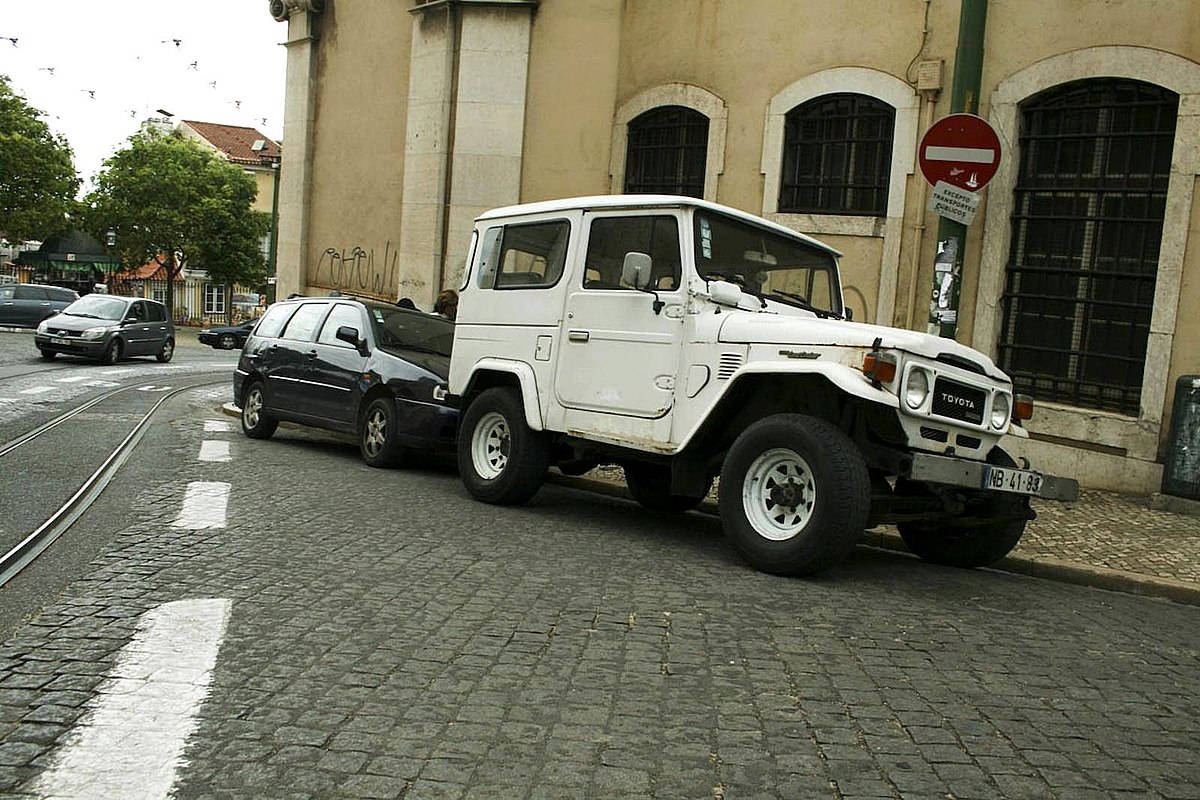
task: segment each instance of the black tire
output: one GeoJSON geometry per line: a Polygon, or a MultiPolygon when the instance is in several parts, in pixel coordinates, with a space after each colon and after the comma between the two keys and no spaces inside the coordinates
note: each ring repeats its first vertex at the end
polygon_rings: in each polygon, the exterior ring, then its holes
{"type": "Polygon", "coordinates": [[[268,439],[275,431],[279,422],[265,411],[265,394],[262,382],[258,380],[253,380],[248,384],[243,393],[242,402],[241,424],[243,432],[247,437],[255,439],[268,439]]]}
{"type": "Polygon", "coordinates": [[[495,387],[482,392],[471,402],[462,418],[457,447],[458,463],[463,483],[473,497],[484,502],[502,505],[521,504],[530,499],[542,485],[550,462],[551,449],[547,435],[527,427],[521,398],[514,389],[495,387]]]}
{"type": "Polygon", "coordinates": [[[109,365],[117,363],[120,359],[123,351],[123,347],[121,341],[116,338],[112,338],[100,358],[101,362],[109,365]]]}
{"type": "Polygon", "coordinates": [[[237,349],[237,338],[232,334],[222,334],[218,340],[218,347],[221,349],[230,350],[237,349]]]}
{"type": "Polygon", "coordinates": [[[719,507],[725,533],[753,567],[766,572],[795,575],[812,574],[840,563],[853,551],[865,528],[870,506],[870,478],[865,462],[853,442],[837,427],[821,419],[801,414],[777,414],[752,424],[739,435],[726,455],[720,480],[719,507]]]}
{"type": "Polygon", "coordinates": [[[372,467],[385,468],[397,465],[402,459],[403,449],[398,443],[396,437],[396,418],[395,401],[389,397],[376,397],[368,406],[362,415],[359,427],[359,436],[360,452],[364,461],[372,467]]]}
{"type": "Polygon", "coordinates": [[[171,361],[173,357],[175,348],[175,343],[172,338],[168,338],[164,342],[160,350],[156,355],[156,359],[161,363],[165,363],[171,361]]]}
{"type": "Polygon", "coordinates": [[[39,350],[41,359],[43,360],[50,361],[54,360],[57,356],[57,353],[55,351],[43,350],[39,350]]]}
{"type": "Polygon", "coordinates": [[[667,514],[678,514],[694,509],[702,502],[707,494],[707,490],[698,496],[670,494],[671,476],[671,468],[667,465],[638,462],[630,462],[623,465],[627,485],[630,495],[645,508],[656,513],[667,514]]]}
{"type": "MultiPolygon", "coordinates": [[[[991,565],[1003,558],[1018,544],[1028,521],[1033,516],[1029,496],[1000,492],[967,491],[965,515],[977,518],[998,517],[995,522],[957,525],[954,520],[921,520],[898,523],[898,530],[908,549],[923,560],[938,564],[963,568],[975,568],[991,565]]],[[[1002,450],[994,448],[988,456],[988,462],[1000,466],[1016,467],[1016,462],[1002,450]]],[[[928,494],[928,490],[921,485],[905,481],[898,484],[897,494],[928,494]]]]}

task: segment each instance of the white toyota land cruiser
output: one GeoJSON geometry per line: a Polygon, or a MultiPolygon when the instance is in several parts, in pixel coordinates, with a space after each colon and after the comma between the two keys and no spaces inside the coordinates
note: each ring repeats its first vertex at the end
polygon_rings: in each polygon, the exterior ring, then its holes
{"type": "Polygon", "coordinates": [[[1018,421],[1032,413],[1032,404],[985,355],[953,341],[911,331],[851,322],[843,306],[836,251],[811,238],[744,212],[691,198],[638,195],[577,198],[495,209],[477,219],[460,297],[448,389],[461,408],[457,456],[464,484],[475,499],[498,504],[524,503],[539,489],[550,465],[575,475],[602,463],[622,464],[631,496],[655,512],[684,511],[699,504],[719,474],[719,509],[725,532],[753,566],[771,572],[809,574],[844,560],[869,524],[896,523],[909,548],[927,560],[969,567],[991,564],[1014,548],[1032,514],[1029,497],[1073,498],[1076,482],[1019,467],[997,444],[1005,434],[1026,436],[1018,421]]]}

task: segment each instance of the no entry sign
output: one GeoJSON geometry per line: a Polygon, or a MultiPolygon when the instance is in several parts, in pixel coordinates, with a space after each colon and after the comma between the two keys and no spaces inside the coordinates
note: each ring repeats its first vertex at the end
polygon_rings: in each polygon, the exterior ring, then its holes
{"type": "Polygon", "coordinates": [[[1001,157],[1000,141],[991,126],[980,117],[966,113],[947,116],[934,123],[922,138],[919,148],[919,165],[928,183],[935,185],[941,181],[971,192],[977,192],[985,186],[996,173],[1001,157]]]}

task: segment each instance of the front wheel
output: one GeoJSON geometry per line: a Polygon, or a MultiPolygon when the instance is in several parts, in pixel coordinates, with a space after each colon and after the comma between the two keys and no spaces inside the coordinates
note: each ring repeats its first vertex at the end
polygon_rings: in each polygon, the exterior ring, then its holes
{"type": "Polygon", "coordinates": [[[394,401],[387,397],[380,397],[373,400],[363,415],[360,430],[360,452],[365,462],[372,467],[386,468],[398,464],[402,455],[402,449],[396,440],[395,407],[394,401]]]}
{"type": "Polygon", "coordinates": [[[122,351],[122,346],[119,339],[113,338],[106,347],[100,359],[102,363],[110,365],[117,363],[121,357],[122,351]]]}
{"type": "Polygon", "coordinates": [[[170,362],[173,357],[175,346],[173,339],[167,338],[164,342],[158,353],[156,355],[156,360],[162,363],[170,362]]]}
{"type": "Polygon", "coordinates": [[[462,420],[458,440],[457,456],[461,477],[469,493],[477,499],[488,503],[504,505],[524,503],[536,493],[542,484],[550,462],[551,449],[544,433],[532,430],[525,422],[524,409],[519,395],[511,388],[495,387],[481,393],[470,403],[462,420]]]}
{"type": "MultiPolygon", "coordinates": [[[[1019,543],[1027,523],[1034,516],[1028,496],[1010,493],[977,491],[966,497],[966,509],[960,518],[909,521],[897,524],[898,531],[909,550],[922,559],[933,563],[964,568],[975,568],[991,565],[1003,558],[1019,543]]],[[[988,462],[1000,466],[1016,467],[1016,462],[1002,450],[994,448],[987,458],[988,462]]],[[[925,493],[924,486],[903,481],[896,487],[899,493],[925,493]]]]}
{"type": "Polygon", "coordinates": [[[222,334],[219,338],[218,344],[220,349],[231,350],[236,349],[237,345],[237,338],[232,334],[222,334]]]}
{"type": "Polygon", "coordinates": [[[631,462],[623,465],[627,485],[630,495],[645,508],[656,513],[669,514],[682,513],[696,508],[704,499],[708,490],[696,496],[671,494],[671,468],[666,465],[631,462]]]}
{"type": "Polygon", "coordinates": [[[257,439],[267,439],[275,432],[278,422],[266,413],[264,406],[264,394],[262,382],[256,380],[249,385],[243,394],[241,422],[243,432],[247,437],[257,439]]]}
{"type": "Polygon", "coordinates": [[[864,459],[850,439],[837,427],[819,418],[796,414],[778,414],[753,423],[737,438],[727,454],[721,474],[719,508],[725,533],[753,566],[767,572],[798,575],[818,572],[842,561],[852,552],[866,526],[870,505],[870,478],[864,459]]]}

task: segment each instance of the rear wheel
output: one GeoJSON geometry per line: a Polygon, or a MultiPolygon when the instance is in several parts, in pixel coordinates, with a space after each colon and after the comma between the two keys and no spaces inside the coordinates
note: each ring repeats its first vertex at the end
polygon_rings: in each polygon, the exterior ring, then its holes
{"type": "Polygon", "coordinates": [[[100,359],[102,363],[111,365],[119,361],[122,353],[122,345],[120,339],[113,338],[106,347],[100,359]]]}
{"type": "Polygon", "coordinates": [[[483,391],[469,405],[463,418],[458,439],[458,462],[463,482],[470,494],[483,502],[506,505],[523,503],[532,497],[542,485],[550,460],[550,445],[544,433],[532,430],[525,422],[524,409],[519,395],[511,388],[496,387],[483,391]]]}
{"type": "Polygon", "coordinates": [[[264,401],[265,397],[261,381],[254,380],[246,389],[243,396],[241,421],[243,433],[249,438],[262,439],[268,438],[275,432],[278,422],[264,410],[264,401]]]}
{"type": "Polygon", "coordinates": [[[671,468],[667,465],[631,462],[623,465],[627,486],[632,497],[645,508],[654,512],[667,514],[682,513],[697,507],[705,498],[707,491],[697,496],[671,494],[671,468]]]}
{"type": "Polygon", "coordinates": [[[384,468],[398,464],[402,456],[402,449],[396,440],[395,407],[394,401],[387,397],[378,397],[372,401],[363,415],[360,427],[360,452],[365,462],[370,466],[384,468]]]}
{"type": "Polygon", "coordinates": [[[173,339],[169,338],[164,341],[160,351],[156,354],[156,358],[159,362],[164,363],[171,361],[173,357],[175,346],[173,339]]]}
{"type": "MultiPolygon", "coordinates": [[[[934,563],[965,568],[975,568],[993,564],[1008,554],[1019,542],[1028,520],[1033,517],[1029,496],[1008,493],[973,491],[966,498],[966,508],[961,518],[910,521],[898,524],[899,533],[910,551],[924,560],[934,563]]],[[[989,453],[988,462],[1000,466],[1016,467],[1015,460],[997,447],[989,453]]],[[[929,493],[925,486],[902,481],[897,487],[897,493],[929,493]]]]}
{"type": "Polygon", "coordinates": [[[57,354],[56,352],[47,350],[39,350],[41,359],[48,361],[52,361],[56,358],[57,354]]]}
{"type": "Polygon", "coordinates": [[[796,414],[778,414],[753,423],[737,438],[727,454],[721,475],[719,504],[724,531],[750,563],[762,571],[786,574],[812,574],[841,562],[851,553],[865,528],[870,506],[870,479],[866,464],[852,441],[840,429],[819,418],[796,414]]]}

